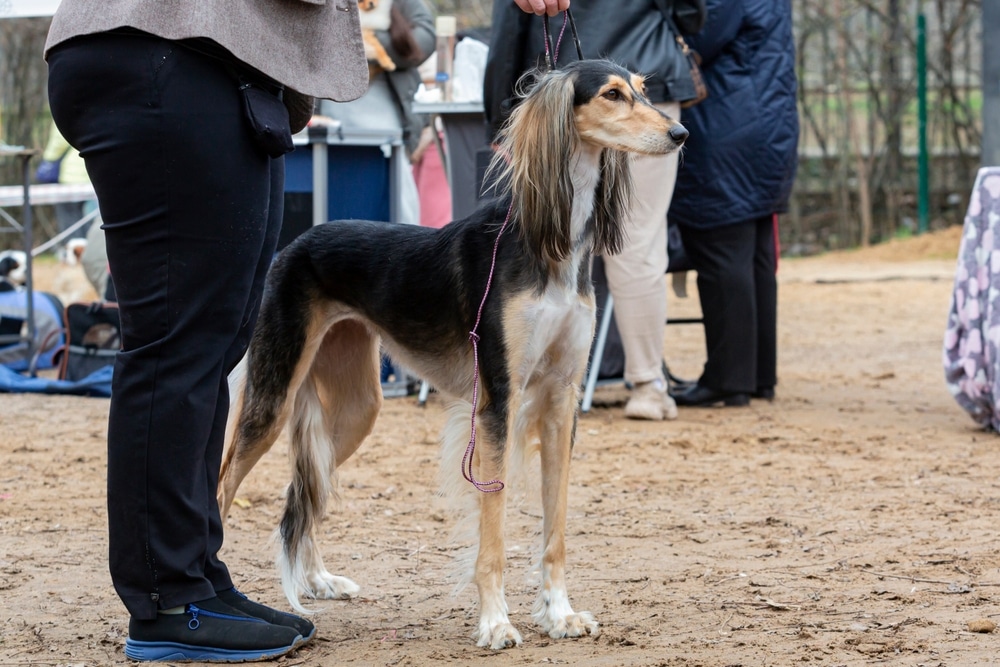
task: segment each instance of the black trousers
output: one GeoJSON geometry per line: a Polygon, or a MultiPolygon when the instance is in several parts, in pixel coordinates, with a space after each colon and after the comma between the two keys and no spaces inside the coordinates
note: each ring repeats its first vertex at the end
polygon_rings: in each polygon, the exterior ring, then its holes
{"type": "Polygon", "coordinates": [[[233,584],[217,553],[224,539],[216,493],[229,401],[226,377],[245,352],[257,314],[265,277],[281,228],[284,158],[271,159],[253,143],[234,73],[217,59],[153,36],[110,33],[74,39],[54,49],[49,56],[49,96],[54,118],[62,134],[81,151],[97,193],[106,232],[108,259],[120,307],[123,347],[115,365],[108,434],[109,566],[115,589],[134,618],[151,619],[160,610],[208,598],[233,584]]]}
{"type": "Polygon", "coordinates": [[[680,225],[684,247],[697,274],[697,282],[704,321],[707,359],[699,384],[716,391],[750,393],[760,388],[770,388],[776,384],[777,339],[776,334],[777,309],[776,254],[773,216],[768,216],[753,221],[702,230],[680,225]]]}

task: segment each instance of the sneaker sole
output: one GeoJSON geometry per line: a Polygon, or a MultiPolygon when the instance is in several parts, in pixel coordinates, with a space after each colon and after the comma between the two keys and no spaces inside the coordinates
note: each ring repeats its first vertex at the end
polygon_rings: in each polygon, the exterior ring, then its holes
{"type": "Polygon", "coordinates": [[[304,643],[300,634],[290,646],[269,649],[247,650],[204,647],[171,642],[151,642],[126,639],[125,656],[131,660],[151,662],[156,661],[189,662],[216,662],[233,663],[269,660],[286,654],[296,649],[304,643]]]}

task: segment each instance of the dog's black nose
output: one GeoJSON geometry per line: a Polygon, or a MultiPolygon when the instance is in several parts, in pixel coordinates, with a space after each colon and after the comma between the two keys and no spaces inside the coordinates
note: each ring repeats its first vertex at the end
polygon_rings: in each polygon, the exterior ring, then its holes
{"type": "Polygon", "coordinates": [[[674,124],[668,132],[669,138],[679,145],[683,143],[689,135],[689,133],[681,124],[674,124]]]}

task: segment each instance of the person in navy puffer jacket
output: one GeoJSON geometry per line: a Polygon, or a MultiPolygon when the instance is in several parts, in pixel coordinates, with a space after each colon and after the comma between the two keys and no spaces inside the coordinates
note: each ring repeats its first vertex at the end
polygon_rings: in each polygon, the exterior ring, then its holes
{"type": "Polygon", "coordinates": [[[708,18],[701,32],[687,41],[702,58],[702,74],[710,95],[684,113],[684,124],[690,132],[669,213],[670,221],[678,223],[684,247],[697,273],[697,281],[704,320],[707,360],[698,382],[674,394],[678,406],[747,405],[751,396],[773,400],[776,381],[777,248],[776,243],[777,214],[785,212],[796,172],[799,129],[796,101],[797,86],[790,0],[707,0],[708,18]]]}

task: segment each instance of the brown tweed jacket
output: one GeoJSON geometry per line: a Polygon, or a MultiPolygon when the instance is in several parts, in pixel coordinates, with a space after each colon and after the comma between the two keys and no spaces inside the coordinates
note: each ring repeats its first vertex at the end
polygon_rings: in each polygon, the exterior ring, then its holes
{"type": "Polygon", "coordinates": [[[358,98],[368,89],[368,69],[361,39],[357,0],[62,0],[52,22],[45,50],[73,37],[127,27],[138,29],[167,39],[210,38],[230,51],[234,56],[286,86],[306,95],[342,101],[358,98]]]}

